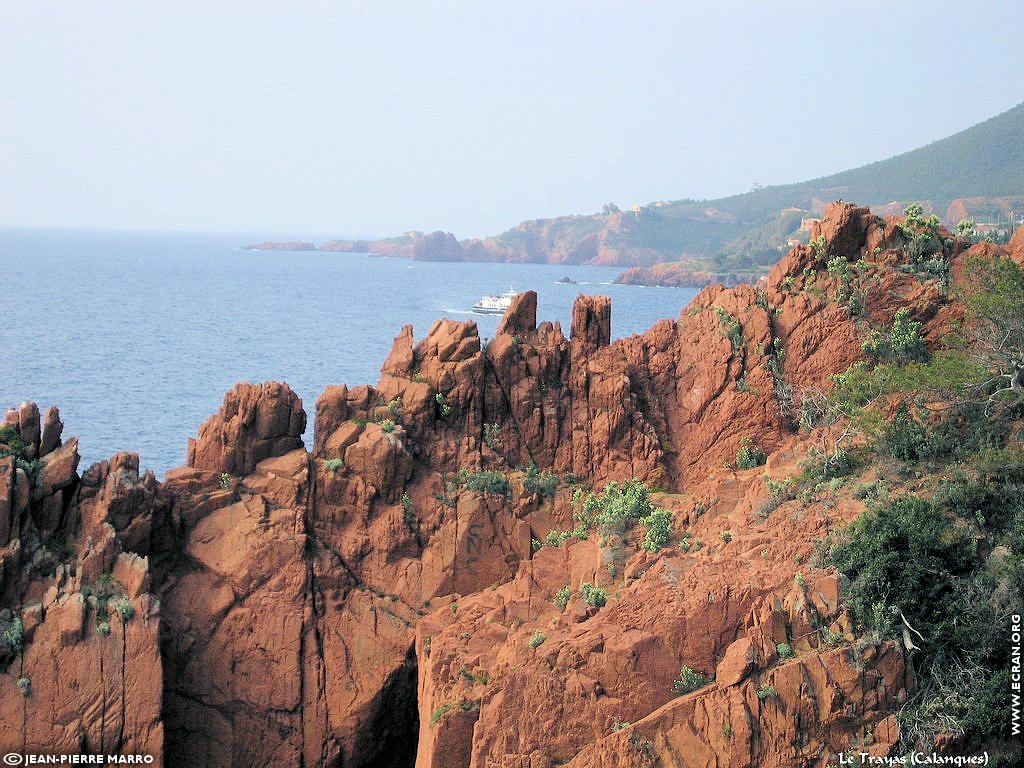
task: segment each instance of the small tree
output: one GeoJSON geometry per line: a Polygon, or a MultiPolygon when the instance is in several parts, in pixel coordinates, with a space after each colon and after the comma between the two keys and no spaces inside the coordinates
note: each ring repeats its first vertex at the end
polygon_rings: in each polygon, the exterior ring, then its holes
{"type": "Polygon", "coordinates": [[[956,229],[957,236],[970,241],[974,241],[977,237],[974,219],[963,219],[958,222],[956,229]]]}
{"type": "Polygon", "coordinates": [[[903,363],[928,361],[930,354],[922,336],[923,323],[910,319],[910,309],[903,307],[895,313],[891,327],[887,329],[873,331],[870,338],[862,344],[861,350],[879,360],[903,363]]]}
{"type": "Polygon", "coordinates": [[[1024,395],[1024,270],[1009,258],[986,259],[976,258],[968,261],[965,297],[972,323],[972,358],[989,372],[991,377],[979,385],[986,394],[986,413],[998,404],[1009,407],[1019,403],[1024,395]]]}

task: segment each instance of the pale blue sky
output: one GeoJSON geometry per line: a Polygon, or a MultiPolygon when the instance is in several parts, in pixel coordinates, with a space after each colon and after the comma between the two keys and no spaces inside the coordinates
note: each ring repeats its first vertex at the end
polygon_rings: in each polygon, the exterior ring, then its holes
{"type": "Polygon", "coordinates": [[[528,218],[595,211],[609,199],[623,206],[663,199],[722,196],[765,184],[803,180],[897,154],[967,127],[1024,101],[1021,43],[1024,3],[1016,2],[633,2],[201,2],[63,2],[0,0],[0,225],[256,231],[305,236],[394,234],[410,229],[446,229],[464,237],[495,233],[528,218]]]}

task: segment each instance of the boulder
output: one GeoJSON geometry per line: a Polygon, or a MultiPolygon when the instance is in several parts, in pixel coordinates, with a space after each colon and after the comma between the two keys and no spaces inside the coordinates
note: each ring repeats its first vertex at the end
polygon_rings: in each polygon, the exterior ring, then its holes
{"type": "Polygon", "coordinates": [[[197,439],[189,439],[187,466],[239,475],[250,474],[257,464],[265,458],[282,455],[302,446],[301,436],[305,430],[306,418],[300,398],[284,383],[267,382],[259,385],[240,383],[226,395],[221,410],[201,426],[197,439]]]}

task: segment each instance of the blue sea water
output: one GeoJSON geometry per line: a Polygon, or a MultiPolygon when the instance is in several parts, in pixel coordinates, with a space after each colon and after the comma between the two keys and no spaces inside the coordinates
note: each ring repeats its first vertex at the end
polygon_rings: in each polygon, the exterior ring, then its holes
{"type": "MultiPolygon", "coordinates": [[[[580,293],[612,296],[612,334],[616,338],[643,331],[659,319],[677,316],[696,291],[612,285],[617,268],[537,265],[431,263],[340,253],[245,251],[238,246],[268,238],[263,235],[0,229],[0,409],[28,400],[60,407],[65,436],[78,435],[83,468],[122,449],[141,453],[141,462],[162,477],[167,469],[184,464],[187,439],[220,406],[225,392],[240,381],[285,380],[302,398],[308,415],[326,385],[373,383],[401,325],[411,322],[418,340],[437,318],[474,319],[483,337],[493,337],[500,318],[473,314],[469,309],[483,294],[532,289],[539,293],[538,319],[558,320],[568,335],[573,300],[580,293]],[[579,285],[558,284],[566,275],[579,285]]],[[[305,441],[313,437],[310,417],[305,441]]]]}

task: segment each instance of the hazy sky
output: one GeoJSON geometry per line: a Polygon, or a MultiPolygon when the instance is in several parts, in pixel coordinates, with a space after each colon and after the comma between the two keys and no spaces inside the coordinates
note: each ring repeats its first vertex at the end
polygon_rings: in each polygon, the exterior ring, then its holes
{"type": "Polygon", "coordinates": [[[446,229],[462,237],[496,233],[526,218],[595,211],[607,200],[623,206],[663,199],[719,196],[748,190],[753,185],[799,181],[897,154],[974,124],[1024,101],[1021,43],[1024,2],[998,2],[744,2],[721,0],[678,2],[321,2],[61,2],[0,0],[0,225],[258,231],[303,236],[395,234],[410,229],[446,229]]]}

